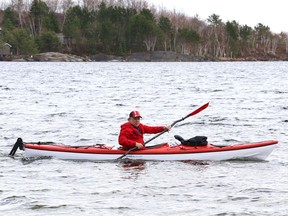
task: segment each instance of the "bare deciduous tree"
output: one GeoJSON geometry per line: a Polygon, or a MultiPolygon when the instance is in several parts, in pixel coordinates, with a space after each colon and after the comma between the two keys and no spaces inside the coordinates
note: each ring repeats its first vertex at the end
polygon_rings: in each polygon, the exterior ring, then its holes
{"type": "Polygon", "coordinates": [[[103,1],[101,0],[83,0],[83,6],[89,10],[90,11],[96,11],[101,3],[103,1]]]}
{"type": "Polygon", "coordinates": [[[25,24],[26,18],[25,19],[25,14],[27,15],[28,10],[29,12],[30,5],[29,1],[24,2],[23,0],[11,0],[11,4],[10,7],[14,9],[18,15],[19,23],[20,27],[23,28],[25,24]]]}
{"type": "Polygon", "coordinates": [[[62,23],[60,25],[60,31],[63,32],[63,28],[66,20],[67,10],[68,12],[69,8],[73,7],[74,3],[73,0],[60,0],[59,5],[59,9],[60,11],[63,15],[62,23]]]}
{"type": "Polygon", "coordinates": [[[45,1],[50,10],[50,11],[55,12],[59,11],[59,6],[60,0],[47,0],[45,1]]]}

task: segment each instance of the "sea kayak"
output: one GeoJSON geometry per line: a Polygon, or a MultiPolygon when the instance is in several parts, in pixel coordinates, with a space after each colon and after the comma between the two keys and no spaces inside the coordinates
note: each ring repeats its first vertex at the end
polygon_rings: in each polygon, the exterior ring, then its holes
{"type": "MultiPolygon", "coordinates": [[[[219,146],[211,144],[208,144],[204,146],[190,146],[181,144],[173,145],[172,146],[167,143],[154,146],[141,150],[130,151],[123,159],[140,160],[145,160],[165,161],[169,160],[174,161],[197,160],[213,161],[230,160],[264,160],[268,157],[275,147],[278,142],[279,141],[273,140],[266,141],[238,144],[226,146],[219,146]]],[[[128,151],[102,144],[98,144],[91,146],[77,146],[58,144],[47,142],[27,143],[23,143],[22,139],[19,137],[11,151],[9,156],[14,156],[18,148],[24,151],[24,156],[29,158],[32,157],[51,157],[59,159],[70,160],[107,161],[115,161],[128,151]]]]}

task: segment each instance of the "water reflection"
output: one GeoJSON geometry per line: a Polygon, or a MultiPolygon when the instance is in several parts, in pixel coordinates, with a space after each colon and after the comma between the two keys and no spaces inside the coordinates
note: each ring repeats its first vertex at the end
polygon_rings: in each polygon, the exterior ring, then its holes
{"type": "Polygon", "coordinates": [[[201,161],[191,160],[188,160],[184,161],[180,161],[186,164],[195,165],[208,165],[210,164],[206,161],[201,161]]]}
{"type": "Polygon", "coordinates": [[[124,171],[124,172],[122,173],[126,175],[123,178],[124,179],[136,179],[140,176],[139,175],[143,174],[147,166],[147,162],[143,161],[124,160],[120,162],[119,165],[124,171]]]}
{"type": "Polygon", "coordinates": [[[138,170],[140,171],[144,170],[146,166],[146,162],[144,161],[139,161],[127,160],[123,160],[120,164],[123,169],[124,167],[124,170],[138,170]]]}

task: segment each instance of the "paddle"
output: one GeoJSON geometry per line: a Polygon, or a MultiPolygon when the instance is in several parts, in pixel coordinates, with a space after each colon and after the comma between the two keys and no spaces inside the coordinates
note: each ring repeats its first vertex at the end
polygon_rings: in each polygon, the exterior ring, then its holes
{"type": "MultiPolygon", "coordinates": [[[[207,108],[209,106],[209,102],[208,102],[192,112],[186,116],[180,119],[175,121],[171,124],[171,128],[176,124],[179,122],[180,122],[191,116],[195,115],[207,108]]],[[[145,142],[144,145],[145,145],[158,137],[168,131],[169,130],[164,130],[164,131],[158,134],[145,142]]],[[[130,149],[121,156],[115,160],[119,160],[123,158],[132,151],[138,149],[137,147],[134,147],[130,149]]]]}

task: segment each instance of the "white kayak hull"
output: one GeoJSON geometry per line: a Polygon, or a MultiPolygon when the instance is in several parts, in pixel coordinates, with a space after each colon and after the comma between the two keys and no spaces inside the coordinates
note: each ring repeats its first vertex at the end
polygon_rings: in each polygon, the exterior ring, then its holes
{"type": "MultiPolygon", "coordinates": [[[[173,151],[163,151],[160,153],[155,152],[153,153],[147,153],[139,151],[135,152],[131,152],[124,157],[125,159],[138,160],[169,161],[200,160],[215,161],[240,159],[245,160],[265,160],[272,152],[276,145],[272,144],[266,145],[254,147],[227,149],[226,151],[225,147],[219,147],[219,151],[201,151],[189,152],[184,150],[173,153],[173,151]]],[[[125,153],[125,151],[113,150],[116,153],[111,152],[107,153],[97,152],[76,152],[47,150],[31,148],[26,147],[24,153],[24,157],[51,157],[66,160],[79,160],[102,161],[111,161],[115,160],[125,153]]]]}

